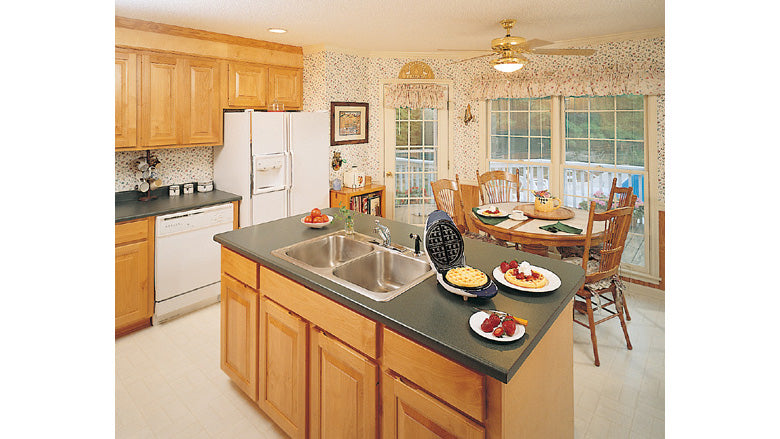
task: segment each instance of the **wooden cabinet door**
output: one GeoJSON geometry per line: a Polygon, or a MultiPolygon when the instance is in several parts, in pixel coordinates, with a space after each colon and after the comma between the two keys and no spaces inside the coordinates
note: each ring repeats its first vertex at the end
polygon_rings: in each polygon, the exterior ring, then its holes
{"type": "Polygon", "coordinates": [[[137,143],[137,91],[138,87],[137,68],[137,57],[135,53],[117,50],[115,56],[115,148],[135,147],[137,143]]]}
{"type": "Polygon", "coordinates": [[[258,293],[234,279],[223,274],[221,278],[221,301],[220,364],[221,368],[236,384],[243,391],[253,400],[257,400],[258,334],[258,293]]]}
{"type": "Polygon", "coordinates": [[[231,62],[228,65],[228,105],[234,107],[266,107],[267,101],[268,68],[263,66],[231,62]]]}
{"type": "Polygon", "coordinates": [[[286,433],[293,438],[304,438],[306,434],[307,391],[306,386],[307,370],[306,363],[307,341],[307,322],[296,315],[266,298],[262,297],[260,306],[259,379],[258,406],[286,433]]]}
{"type": "Polygon", "coordinates": [[[176,56],[153,54],[144,54],[142,62],[142,75],[141,86],[142,94],[141,117],[142,126],[141,139],[141,146],[173,145],[182,143],[181,124],[180,117],[181,111],[182,81],[182,60],[176,56]]]}
{"type": "Polygon", "coordinates": [[[317,329],[310,330],[310,385],[309,398],[310,410],[309,437],[313,439],[375,438],[377,429],[377,400],[378,368],[371,361],[342,343],[317,329]]]}
{"type": "Polygon", "coordinates": [[[149,309],[150,282],[149,273],[149,242],[145,241],[136,242],[115,246],[115,328],[119,329],[139,322],[150,317],[153,311],[149,309]]]}
{"type": "Polygon", "coordinates": [[[189,58],[184,63],[185,84],[183,108],[187,111],[182,119],[185,126],[183,144],[219,144],[222,140],[222,115],[219,92],[220,78],[218,62],[214,60],[189,58]]]}
{"type": "Polygon", "coordinates": [[[485,433],[484,428],[420,390],[403,382],[398,378],[385,373],[382,378],[382,438],[415,439],[432,439],[436,438],[461,439],[485,439],[485,433]]]}
{"type": "Polygon", "coordinates": [[[275,99],[285,105],[285,109],[299,109],[302,105],[302,71],[299,69],[292,69],[269,67],[269,88],[270,96],[268,102],[269,108],[275,99]]]}

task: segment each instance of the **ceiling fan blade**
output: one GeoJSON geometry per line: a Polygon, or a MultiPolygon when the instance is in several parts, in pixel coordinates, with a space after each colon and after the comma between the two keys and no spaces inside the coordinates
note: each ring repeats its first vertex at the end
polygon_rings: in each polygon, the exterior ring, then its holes
{"type": "Polygon", "coordinates": [[[534,48],[548,45],[553,44],[552,42],[538,39],[527,40],[522,46],[523,48],[528,49],[534,49],[534,48]]]}
{"type": "Polygon", "coordinates": [[[596,51],[593,49],[534,49],[529,52],[533,54],[546,55],[565,55],[588,56],[593,55],[596,51]]]}
{"type": "Polygon", "coordinates": [[[450,63],[446,64],[449,65],[455,64],[459,63],[475,59],[482,58],[495,55],[493,53],[489,53],[489,54],[482,55],[464,59],[450,63]]]}
{"type": "Polygon", "coordinates": [[[436,49],[437,51],[458,52],[486,52],[491,51],[492,53],[492,50],[480,49],[436,49]]]}

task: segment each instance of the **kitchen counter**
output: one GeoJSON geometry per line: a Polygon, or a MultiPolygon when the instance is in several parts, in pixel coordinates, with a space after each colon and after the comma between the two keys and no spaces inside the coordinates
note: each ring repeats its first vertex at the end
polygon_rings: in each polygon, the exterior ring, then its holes
{"type": "MultiPolygon", "coordinates": [[[[343,230],[343,221],[337,219],[323,229],[313,229],[303,226],[300,221],[304,214],[215,235],[214,240],[228,248],[345,306],[468,368],[506,383],[510,381],[545,335],[560,314],[569,303],[584,280],[584,271],[579,266],[548,258],[465,238],[465,255],[467,264],[490,274],[501,261],[515,259],[551,270],[559,276],[562,284],[556,291],[545,293],[528,293],[510,289],[499,284],[499,293],[491,299],[472,299],[466,300],[441,288],[434,275],[388,302],[377,302],[302,268],[271,255],[271,251],[305,240],[343,230]],[[485,309],[497,309],[527,320],[526,334],[518,341],[507,343],[492,342],[474,333],[467,324],[474,306],[485,309]]],[[[393,243],[413,248],[409,233],[423,234],[423,228],[355,212],[355,231],[367,235],[373,235],[374,220],[378,219],[390,228],[393,243]]],[[[338,209],[329,208],[322,211],[333,216],[338,209]]]]}
{"type": "Polygon", "coordinates": [[[241,200],[241,196],[227,192],[216,190],[208,192],[185,194],[173,197],[169,197],[166,189],[152,192],[159,197],[151,201],[142,202],[137,200],[140,195],[137,191],[120,192],[115,194],[115,223],[153,216],[157,216],[172,213],[232,202],[241,200]]]}

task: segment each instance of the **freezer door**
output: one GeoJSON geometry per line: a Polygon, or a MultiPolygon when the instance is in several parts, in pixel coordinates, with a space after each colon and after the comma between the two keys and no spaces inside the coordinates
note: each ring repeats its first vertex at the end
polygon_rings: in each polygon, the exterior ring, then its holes
{"type": "Polygon", "coordinates": [[[260,194],[252,196],[252,224],[258,224],[287,217],[287,191],[281,189],[280,191],[270,192],[260,194]]]}
{"type": "Polygon", "coordinates": [[[325,112],[302,112],[300,113],[287,113],[289,117],[289,126],[290,170],[291,180],[289,202],[290,206],[289,215],[295,215],[307,212],[316,207],[320,208],[329,207],[329,163],[328,159],[329,147],[329,115],[325,112]]]}
{"type": "Polygon", "coordinates": [[[256,112],[252,112],[252,125],[251,129],[252,137],[252,155],[286,153],[285,124],[284,113],[280,112],[276,113],[256,112]]]}

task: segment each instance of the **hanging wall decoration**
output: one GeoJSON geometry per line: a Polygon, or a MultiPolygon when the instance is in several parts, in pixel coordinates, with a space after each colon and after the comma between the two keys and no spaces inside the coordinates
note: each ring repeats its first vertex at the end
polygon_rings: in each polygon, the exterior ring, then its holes
{"type": "Polygon", "coordinates": [[[368,143],[368,103],[342,102],[331,102],[331,145],[368,143]]]}
{"type": "Polygon", "coordinates": [[[434,75],[432,70],[430,66],[423,62],[417,61],[413,61],[404,65],[401,69],[398,76],[399,79],[434,79],[434,75]]]}

